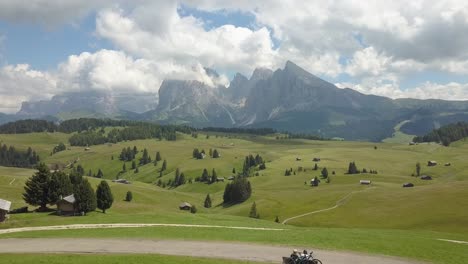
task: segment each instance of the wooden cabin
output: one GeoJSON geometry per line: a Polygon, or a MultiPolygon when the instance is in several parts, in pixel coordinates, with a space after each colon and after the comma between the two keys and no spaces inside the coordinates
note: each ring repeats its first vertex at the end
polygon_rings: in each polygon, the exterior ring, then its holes
{"type": "Polygon", "coordinates": [[[180,210],[191,210],[192,206],[191,204],[187,202],[184,202],[180,204],[179,207],[180,210]]]}
{"type": "Polygon", "coordinates": [[[437,162],[435,161],[428,161],[427,166],[436,166],[437,164],[437,162]]]}
{"type": "Polygon", "coordinates": [[[73,194],[60,199],[57,203],[57,214],[60,215],[74,215],[77,213],[75,207],[76,200],[73,194]]]}
{"type": "Polygon", "coordinates": [[[8,213],[9,211],[11,206],[11,202],[6,200],[0,199],[0,222],[4,222],[8,217],[8,213]]]}
{"type": "Polygon", "coordinates": [[[371,181],[369,180],[360,180],[360,184],[363,185],[370,185],[371,183],[371,181]]]}

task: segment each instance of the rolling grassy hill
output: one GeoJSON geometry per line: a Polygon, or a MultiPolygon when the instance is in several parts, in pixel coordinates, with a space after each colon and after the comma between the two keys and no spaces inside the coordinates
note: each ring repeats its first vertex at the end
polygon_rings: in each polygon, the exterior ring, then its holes
{"type": "MultiPolygon", "coordinates": [[[[19,233],[1,237],[61,236],[86,237],[141,237],[184,238],[206,240],[236,240],[249,242],[312,246],[325,248],[353,250],[430,260],[436,259],[438,263],[462,263],[467,256],[462,246],[435,240],[439,238],[468,240],[468,178],[467,172],[468,145],[461,141],[446,147],[436,144],[422,144],[411,146],[405,144],[334,141],[278,140],[273,136],[230,135],[211,132],[209,138],[201,134],[196,138],[180,134],[177,141],[140,140],[108,145],[92,146],[88,152],[79,146],[48,156],[54,145],[66,141],[69,135],[57,133],[40,133],[19,135],[0,135],[1,142],[21,148],[32,147],[40,152],[45,163],[67,163],[78,158],[85,171],[102,169],[106,179],[124,178],[133,181],[130,185],[110,183],[115,199],[113,207],[105,214],[94,212],[85,217],[57,217],[42,213],[34,213],[14,215],[0,228],[83,223],[172,223],[275,227],[288,228],[287,236],[280,232],[270,232],[231,230],[191,229],[187,232],[169,228],[151,228],[108,230],[77,230],[19,233]],[[252,197],[242,204],[226,207],[221,204],[224,188],[228,181],[209,184],[195,182],[172,189],[155,186],[157,180],[167,181],[174,178],[174,172],[177,167],[189,178],[200,176],[204,167],[210,172],[214,168],[219,176],[227,178],[232,175],[232,168],[241,171],[245,155],[260,154],[266,161],[266,169],[250,179],[253,189],[252,197]],[[120,174],[124,162],[118,160],[121,149],[136,146],[141,152],[146,147],[153,159],[157,150],[169,164],[162,177],[158,178],[162,161],[156,167],[152,163],[139,167],[139,174],[130,171],[120,174]],[[193,148],[218,150],[222,158],[198,160],[192,158],[193,148]],[[319,174],[322,167],[328,168],[331,181],[315,187],[303,184],[319,174]],[[274,223],[276,215],[282,220],[309,212],[334,207],[339,200],[341,205],[331,210],[294,219],[285,226],[274,223]],[[377,170],[378,174],[345,175],[350,161],[355,161],[359,169],[377,170]],[[422,173],[433,176],[433,181],[424,181],[412,176],[416,162],[422,163],[422,173]],[[177,204],[185,200],[196,205],[199,210],[197,214],[181,212],[177,204]],[[255,200],[261,220],[248,218],[250,207],[255,200]],[[203,200],[208,192],[213,197],[213,208],[203,208],[203,200]],[[123,200],[127,191],[133,191],[134,200],[130,203],[123,200]],[[313,157],[320,157],[319,170],[314,172],[313,157]],[[427,160],[436,160],[440,165],[432,167],[426,166],[427,160]],[[371,186],[358,185],[361,179],[372,180],[371,186]],[[415,188],[401,188],[404,182],[414,182],[415,188]],[[284,171],[290,167],[297,173],[284,177],[284,171]],[[443,259],[448,252],[454,256],[450,261],[443,259]],[[452,166],[442,166],[449,161],[452,166]]],[[[0,167],[0,198],[12,200],[14,209],[24,205],[21,195],[24,182],[33,170],[0,167]]],[[[96,186],[100,180],[91,178],[92,185],[96,186]]]]}

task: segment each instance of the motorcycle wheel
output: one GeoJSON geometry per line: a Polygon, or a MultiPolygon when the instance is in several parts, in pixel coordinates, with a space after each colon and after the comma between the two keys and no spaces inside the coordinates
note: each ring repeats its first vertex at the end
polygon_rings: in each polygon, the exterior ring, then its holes
{"type": "Polygon", "coordinates": [[[314,264],[322,264],[322,262],[318,259],[313,259],[312,262],[314,264]]]}

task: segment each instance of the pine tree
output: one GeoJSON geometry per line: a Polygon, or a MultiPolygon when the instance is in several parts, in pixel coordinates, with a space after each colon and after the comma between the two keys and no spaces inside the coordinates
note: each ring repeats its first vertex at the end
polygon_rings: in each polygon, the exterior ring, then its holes
{"type": "Polygon", "coordinates": [[[203,182],[208,182],[209,179],[209,175],[207,169],[205,168],[202,173],[202,175],[200,181],[203,182]]]}
{"type": "Polygon", "coordinates": [[[85,175],[85,171],[81,164],[79,164],[76,168],[77,173],[81,176],[84,176],[85,175]]]}
{"type": "Polygon", "coordinates": [[[184,185],[186,183],[186,179],[184,173],[181,173],[178,180],[177,185],[177,186],[184,185]]]}
{"type": "Polygon", "coordinates": [[[218,153],[217,149],[214,149],[212,155],[213,158],[219,158],[220,156],[219,151],[218,153]]]}
{"type": "Polygon", "coordinates": [[[140,158],[140,163],[141,165],[145,165],[149,163],[150,161],[148,160],[150,160],[148,152],[146,148],[145,148],[143,152],[142,158],[140,158]]]}
{"type": "Polygon", "coordinates": [[[164,160],[161,168],[161,171],[165,171],[167,168],[167,162],[168,161],[164,160]]]}
{"type": "Polygon", "coordinates": [[[215,170],[216,169],[212,169],[211,183],[215,183],[217,180],[217,174],[215,170]]]}
{"type": "Polygon", "coordinates": [[[124,163],[122,169],[123,172],[126,172],[127,171],[126,164],[127,163],[124,163]]]}
{"type": "Polygon", "coordinates": [[[416,175],[419,177],[420,176],[421,166],[419,162],[417,162],[416,165],[416,175]]]}
{"type": "Polygon", "coordinates": [[[276,215],[275,221],[276,223],[280,223],[279,217],[277,216],[276,215]]]}
{"type": "Polygon", "coordinates": [[[130,192],[129,190],[126,194],[126,196],[125,201],[129,202],[132,201],[133,197],[131,190],[130,192]]]}
{"type": "Polygon", "coordinates": [[[213,151],[210,147],[209,152],[209,156],[212,157],[213,157],[213,151]]]}
{"type": "Polygon", "coordinates": [[[39,211],[47,211],[47,204],[51,203],[51,202],[55,203],[57,201],[51,201],[49,194],[50,174],[50,170],[44,163],[40,163],[37,167],[37,172],[30,178],[26,182],[24,187],[25,191],[23,194],[23,198],[25,202],[31,205],[36,206],[40,206],[39,211]]]}
{"type": "Polygon", "coordinates": [[[313,169],[314,170],[318,170],[318,166],[316,162],[313,169]]]}
{"type": "Polygon", "coordinates": [[[209,194],[207,194],[207,195],[204,202],[204,207],[207,208],[211,208],[212,206],[212,202],[209,194]]]}
{"type": "Polygon", "coordinates": [[[96,176],[98,178],[103,178],[104,177],[103,173],[101,169],[98,169],[98,172],[96,176]]]}
{"type": "Polygon", "coordinates": [[[134,169],[132,170],[136,169],[137,165],[136,167],[136,163],[134,159],[132,162],[131,169],[134,169]]]}
{"type": "Polygon", "coordinates": [[[138,152],[138,150],[136,146],[135,145],[133,149],[133,153],[135,156],[138,152]]]}
{"type": "Polygon", "coordinates": [[[155,160],[157,161],[161,161],[162,159],[159,151],[157,151],[155,160]]]}
{"type": "Polygon", "coordinates": [[[328,176],[328,171],[326,167],[324,167],[321,172],[321,175],[324,177],[322,178],[327,178],[328,176]]]}
{"type": "Polygon", "coordinates": [[[198,159],[199,152],[198,148],[194,148],[194,150],[192,152],[192,157],[196,159],[198,159]]]}
{"type": "Polygon", "coordinates": [[[97,205],[95,193],[88,180],[83,178],[81,182],[75,185],[74,186],[74,193],[73,193],[76,200],[75,205],[77,211],[87,213],[95,210],[97,205]]]}
{"type": "Polygon", "coordinates": [[[98,186],[96,191],[97,207],[103,211],[103,213],[105,213],[107,209],[111,208],[114,199],[111,191],[110,187],[106,181],[101,181],[101,182],[98,186]]]}
{"type": "Polygon", "coordinates": [[[249,217],[254,218],[259,218],[259,214],[257,213],[256,204],[255,202],[254,202],[251,207],[250,214],[249,212],[249,217]]]}
{"type": "Polygon", "coordinates": [[[234,174],[236,174],[236,169],[234,167],[232,170],[233,175],[234,174]]]}
{"type": "Polygon", "coordinates": [[[190,207],[190,212],[193,214],[197,213],[197,209],[195,205],[192,205],[191,209],[190,207]]]}
{"type": "Polygon", "coordinates": [[[139,168],[137,166],[134,172],[135,173],[139,173],[139,168]]]}
{"type": "Polygon", "coordinates": [[[73,187],[71,182],[70,177],[63,172],[56,172],[52,173],[49,185],[49,200],[51,204],[55,204],[58,200],[59,202],[60,197],[64,197],[72,194],[73,192],[73,187]]]}

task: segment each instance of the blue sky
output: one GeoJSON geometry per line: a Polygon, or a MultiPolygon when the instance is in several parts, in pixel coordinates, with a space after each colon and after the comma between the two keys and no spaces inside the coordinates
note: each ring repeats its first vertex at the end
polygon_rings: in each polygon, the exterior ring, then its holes
{"type": "Polygon", "coordinates": [[[234,73],[240,72],[248,76],[256,67],[281,68],[287,60],[291,60],[312,73],[341,87],[349,87],[364,93],[381,95],[396,98],[402,97],[454,99],[468,99],[468,39],[465,35],[468,29],[468,8],[463,1],[454,1],[443,6],[432,6],[430,1],[424,0],[419,5],[402,2],[377,1],[356,6],[347,1],[324,3],[320,1],[298,1],[272,2],[264,0],[235,2],[229,1],[179,0],[157,1],[131,1],[127,0],[90,2],[75,0],[54,4],[53,0],[47,6],[12,0],[0,2],[0,96],[0,109],[17,109],[21,101],[39,97],[33,91],[40,87],[49,96],[72,89],[85,90],[107,90],[156,93],[162,80],[175,77],[207,80],[198,69],[209,66],[222,74],[222,78],[210,82],[227,85],[234,73]],[[14,84],[33,87],[28,92],[14,84]],[[452,39],[437,39],[448,32],[452,39]]]}

